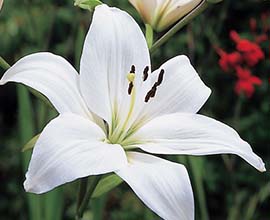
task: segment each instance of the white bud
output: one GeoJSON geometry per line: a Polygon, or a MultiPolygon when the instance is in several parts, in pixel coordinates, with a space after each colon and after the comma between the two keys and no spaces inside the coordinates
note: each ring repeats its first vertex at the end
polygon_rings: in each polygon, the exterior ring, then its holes
{"type": "Polygon", "coordinates": [[[131,4],[135,7],[140,14],[145,23],[151,25],[154,30],[158,31],[162,31],[164,30],[173,24],[186,15],[202,2],[202,0],[129,0],[131,4]]]}
{"type": "Polygon", "coordinates": [[[3,0],[0,0],[0,11],[1,9],[3,4],[3,0]]]}

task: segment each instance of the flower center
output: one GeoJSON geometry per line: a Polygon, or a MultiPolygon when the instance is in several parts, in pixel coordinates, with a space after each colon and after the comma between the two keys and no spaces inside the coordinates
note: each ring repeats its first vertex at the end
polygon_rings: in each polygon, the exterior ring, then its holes
{"type": "MultiPolygon", "coordinates": [[[[127,112],[124,120],[119,120],[118,108],[117,105],[114,105],[114,109],[111,126],[109,128],[108,137],[108,141],[113,144],[119,144],[126,148],[130,148],[131,143],[128,139],[139,129],[142,124],[139,120],[135,121],[135,120],[131,122],[131,117],[134,112],[134,108],[137,100],[136,99],[137,90],[135,80],[137,76],[136,69],[135,65],[132,65],[130,71],[127,75],[128,85],[127,92],[130,97],[129,108],[127,112]]],[[[144,98],[144,102],[147,103],[151,100],[150,99],[155,97],[158,88],[161,84],[163,80],[165,71],[162,69],[158,75],[158,78],[151,88],[142,99],[144,98]]],[[[146,66],[143,71],[142,80],[144,83],[149,77],[149,70],[150,70],[149,66],[146,66]]],[[[132,143],[137,142],[133,140],[132,143]]]]}

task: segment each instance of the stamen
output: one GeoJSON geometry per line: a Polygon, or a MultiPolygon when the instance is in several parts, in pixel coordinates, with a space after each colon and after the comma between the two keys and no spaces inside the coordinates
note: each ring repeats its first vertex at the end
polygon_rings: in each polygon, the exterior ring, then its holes
{"type": "Polygon", "coordinates": [[[151,98],[154,98],[155,95],[157,90],[157,83],[155,83],[151,90],[152,91],[151,96],[151,98]]]}
{"type": "Polygon", "coordinates": [[[135,65],[132,65],[131,68],[130,73],[135,73],[135,65]]]}
{"type": "Polygon", "coordinates": [[[148,77],[149,66],[146,66],[143,72],[143,81],[146,81],[148,77]]]}
{"type": "Polygon", "coordinates": [[[150,99],[152,95],[152,90],[150,90],[145,97],[145,102],[147,103],[150,99]]]}
{"type": "Polygon", "coordinates": [[[162,69],[159,74],[157,84],[157,86],[161,85],[162,81],[163,81],[164,73],[165,73],[164,69],[162,69]]]}
{"type": "Polygon", "coordinates": [[[157,82],[156,82],[151,89],[147,94],[145,98],[145,102],[147,102],[151,99],[149,98],[154,98],[157,90],[157,82]]]}
{"type": "Polygon", "coordinates": [[[134,86],[132,81],[131,83],[130,81],[128,89],[128,94],[131,95],[132,90],[134,86]]]}
{"type": "Polygon", "coordinates": [[[150,91],[146,94],[145,99],[146,104],[150,99],[150,98],[154,98],[156,94],[157,88],[159,86],[160,86],[163,80],[165,71],[163,70],[165,69],[161,69],[160,73],[159,74],[157,82],[156,81],[150,91]]]}

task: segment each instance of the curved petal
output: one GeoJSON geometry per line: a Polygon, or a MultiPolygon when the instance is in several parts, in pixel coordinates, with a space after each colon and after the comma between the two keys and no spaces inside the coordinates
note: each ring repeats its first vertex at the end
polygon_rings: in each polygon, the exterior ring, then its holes
{"type": "Polygon", "coordinates": [[[201,1],[202,0],[172,0],[174,1],[170,1],[170,3],[167,7],[167,10],[165,11],[158,24],[158,29],[164,30],[165,29],[183,17],[191,11],[198,6],[201,1]]]}
{"type": "Polygon", "coordinates": [[[63,58],[59,56],[50,53],[44,52],[29,55],[21,59],[16,63],[5,73],[0,82],[0,85],[10,82],[16,82],[21,83],[33,88],[47,97],[54,106],[59,113],[73,113],[85,116],[90,117],[90,114],[85,103],[80,94],[78,86],[78,78],[79,76],[75,69],[63,58]]]}
{"type": "Polygon", "coordinates": [[[194,205],[193,194],[188,174],[184,166],[179,164],[170,162],[150,155],[139,153],[131,152],[127,154],[129,162],[129,165],[116,173],[127,182],[140,199],[151,209],[161,217],[167,220],[194,220],[194,205]]]}
{"type": "Polygon", "coordinates": [[[156,11],[160,6],[160,2],[158,6],[158,1],[156,0],[146,0],[148,1],[142,0],[129,0],[130,3],[134,6],[141,16],[143,18],[144,22],[145,23],[149,24],[153,24],[154,20],[154,16],[156,11]]]}
{"type": "Polygon", "coordinates": [[[26,191],[37,193],[43,193],[63,184],[85,176],[102,174],[117,170],[123,166],[126,166],[127,162],[125,153],[121,146],[117,145],[108,144],[103,141],[105,136],[103,131],[95,124],[86,118],[72,114],[63,114],[53,120],[46,126],[36,144],[32,156],[24,185],[26,191]]]}
{"type": "Polygon", "coordinates": [[[144,93],[143,71],[146,66],[150,66],[150,60],[147,45],[144,36],[139,27],[130,15],[116,8],[110,8],[104,4],[96,7],[91,26],[85,40],[81,61],[80,74],[80,86],[83,96],[91,110],[110,124],[112,116],[116,112],[121,111],[121,116],[128,114],[131,97],[128,93],[128,89],[129,83],[127,79],[127,75],[131,70],[131,66],[134,65],[136,71],[135,75],[137,96],[140,97],[139,93],[144,93]]]}
{"type": "Polygon", "coordinates": [[[150,98],[146,106],[145,107],[144,112],[140,115],[145,115],[146,114],[148,118],[153,118],[162,115],[172,113],[181,112],[196,113],[201,108],[208,98],[211,92],[211,90],[204,84],[186,56],[182,55],[171,59],[165,63],[157,70],[152,73],[152,86],[158,79],[159,74],[162,69],[164,70],[164,76],[161,85],[157,87],[156,94],[154,98],[150,98]]]}
{"type": "Polygon", "coordinates": [[[260,171],[265,171],[265,167],[262,159],[253,152],[249,144],[241,139],[235,130],[224,124],[213,119],[197,114],[177,113],[159,117],[154,119],[140,129],[134,138],[138,140],[138,139],[145,143],[139,147],[148,152],[160,154],[175,154],[198,155],[223,154],[234,154],[238,155],[260,171]]]}

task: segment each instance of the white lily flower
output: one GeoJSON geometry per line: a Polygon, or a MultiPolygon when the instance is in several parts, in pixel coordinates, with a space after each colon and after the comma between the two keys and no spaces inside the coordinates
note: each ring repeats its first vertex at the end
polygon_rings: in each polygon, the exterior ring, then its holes
{"type": "Polygon", "coordinates": [[[195,8],[203,0],[128,0],[134,6],[141,16],[145,23],[151,25],[154,30],[160,31],[164,30],[179,20],[195,8]]]}
{"type": "Polygon", "coordinates": [[[63,58],[49,53],[37,53],[22,58],[5,73],[0,82],[0,86],[11,81],[21,83],[31,87],[45,95],[57,109],[60,115],[46,126],[39,138],[34,149],[24,185],[26,191],[37,193],[44,193],[60,185],[85,176],[114,172],[127,182],[133,190],[145,204],[162,218],[172,220],[194,220],[194,204],[191,184],[185,167],[148,154],[135,152],[137,148],[150,153],[167,154],[208,155],[213,154],[237,154],[260,171],[265,171],[264,164],[247,143],[240,138],[236,131],[226,125],[202,115],[196,114],[208,98],[210,94],[210,90],[201,80],[186,56],[178,56],[168,61],[151,74],[150,58],[146,42],[142,32],[132,17],[123,11],[103,5],[96,7],[91,26],[86,38],[81,59],[80,74],[63,58]]]}

